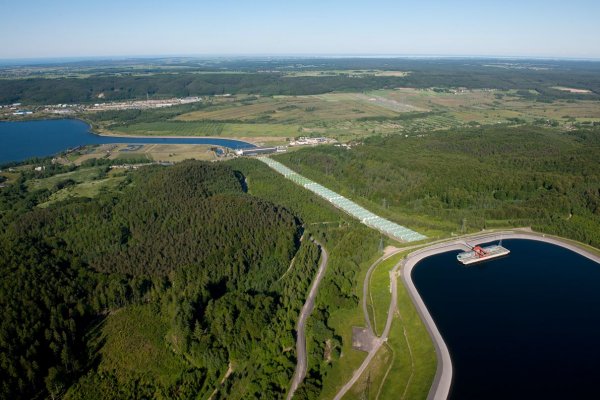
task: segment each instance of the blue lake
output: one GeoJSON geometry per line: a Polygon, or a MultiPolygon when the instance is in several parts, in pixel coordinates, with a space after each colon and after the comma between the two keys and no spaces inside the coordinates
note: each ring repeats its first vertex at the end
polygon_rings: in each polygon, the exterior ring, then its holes
{"type": "Polygon", "coordinates": [[[0,122],[0,164],[12,161],[20,161],[33,157],[42,157],[49,156],[74,147],[85,145],[115,143],[138,144],[200,144],[221,146],[234,149],[255,147],[253,144],[237,140],[222,138],[161,138],[155,137],[139,138],[114,136],[110,137],[93,134],[90,130],[89,125],[79,120],[65,119],[61,120],[48,120],[17,122],[0,122]]]}
{"type": "Polygon", "coordinates": [[[512,252],[506,257],[466,267],[456,261],[456,251],[431,256],[418,263],[412,271],[412,279],[447,345],[452,359],[453,375],[449,399],[573,399],[596,398],[600,355],[600,265],[574,252],[551,244],[527,240],[505,240],[502,244],[512,252]]]}

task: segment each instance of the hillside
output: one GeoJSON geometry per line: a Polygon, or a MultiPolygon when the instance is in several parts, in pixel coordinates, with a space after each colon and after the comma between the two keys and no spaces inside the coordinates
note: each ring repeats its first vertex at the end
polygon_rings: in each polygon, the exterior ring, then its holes
{"type": "Polygon", "coordinates": [[[504,126],[472,129],[459,129],[407,137],[397,136],[370,138],[349,150],[336,147],[321,147],[292,152],[276,158],[298,172],[407,226],[430,231],[433,236],[498,227],[529,226],[541,231],[571,238],[598,247],[600,243],[600,167],[598,160],[600,145],[598,129],[579,129],[561,133],[554,130],[525,125],[513,127],[504,126]]]}
{"type": "Polygon", "coordinates": [[[0,270],[4,277],[0,289],[0,307],[4,312],[0,328],[0,365],[1,397],[13,399],[64,395],[68,398],[120,398],[143,397],[188,398],[192,392],[201,397],[214,390],[230,364],[235,371],[222,389],[235,399],[267,395],[271,398],[281,397],[286,390],[294,365],[293,340],[290,329],[300,307],[289,293],[304,293],[319,257],[315,247],[300,244],[301,227],[296,217],[281,207],[243,192],[239,175],[224,165],[187,162],[171,167],[150,167],[131,173],[116,191],[105,191],[93,199],[75,198],[53,203],[44,208],[34,206],[48,197],[48,189],[28,192],[25,178],[3,191],[0,270]],[[293,256],[300,254],[299,268],[280,281],[293,256]]]}

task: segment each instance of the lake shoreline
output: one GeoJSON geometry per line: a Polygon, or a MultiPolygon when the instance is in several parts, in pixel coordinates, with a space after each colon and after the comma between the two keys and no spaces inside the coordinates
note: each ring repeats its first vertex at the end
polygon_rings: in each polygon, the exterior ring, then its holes
{"type": "Polygon", "coordinates": [[[600,264],[600,256],[580,246],[565,239],[553,236],[524,231],[505,231],[471,236],[460,239],[455,239],[429,246],[413,252],[406,257],[402,274],[402,279],[415,306],[434,344],[437,361],[436,373],[428,395],[428,400],[444,400],[448,398],[451,389],[453,368],[450,354],[446,344],[417,289],[412,279],[413,268],[422,260],[431,256],[451,251],[467,249],[466,242],[473,245],[495,241],[502,239],[519,239],[543,242],[561,247],[574,252],[588,259],[600,264]]]}
{"type": "MultiPolygon", "coordinates": [[[[256,144],[243,139],[239,139],[231,137],[217,136],[193,136],[171,135],[166,136],[164,135],[122,135],[111,133],[107,133],[105,132],[101,133],[94,130],[95,129],[93,125],[90,121],[78,117],[76,118],[64,118],[67,119],[78,120],[88,125],[90,133],[97,136],[109,138],[114,137],[122,139],[130,138],[143,139],[149,138],[164,139],[206,139],[210,140],[215,139],[220,139],[236,141],[246,143],[253,146],[256,146],[256,144]]],[[[46,119],[41,119],[39,120],[33,120],[36,121],[43,121],[46,119]]]]}
{"type": "Polygon", "coordinates": [[[95,132],[92,124],[82,119],[70,118],[45,119],[22,121],[12,121],[0,122],[0,137],[3,142],[3,146],[0,150],[0,164],[24,161],[31,158],[41,158],[63,153],[69,149],[90,145],[107,144],[166,144],[189,145],[205,145],[228,148],[233,150],[247,148],[255,148],[256,144],[244,140],[221,137],[189,136],[128,136],[106,135],[95,132]]]}

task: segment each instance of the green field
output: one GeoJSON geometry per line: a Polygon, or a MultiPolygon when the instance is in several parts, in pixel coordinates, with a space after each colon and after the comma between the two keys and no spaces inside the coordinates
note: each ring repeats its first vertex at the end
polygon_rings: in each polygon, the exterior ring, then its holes
{"type": "Polygon", "coordinates": [[[90,182],[103,175],[103,171],[102,167],[91,167],[89,168],[80,168],[73,171],[55,175],[41,179],[31,179],[26,182],[27,187],[31,190],[47,189],[49,190],[59,183],[66,180],[72,180],[76,183],[90,182]]]}
{"type": "Polygon", "coordinates": [[[364,117],[394,117],[398,115],[392,110],[387,109],[369,101],[369,99],[360,95],[349,96],[345,94],[331,94],[326,97],[320,96],[276,96],[256,99],[250,101],[244,100],[210,107],[179,116],[176,120],[190,121],[205,120],[228,121],[245,121],[283,123],[312,123],[316,121],[329,121],[353,119],[364,117]]]}
{"type": "Polygon", "coordinates": [[[67,187],[58,191],[54,192],[46,202],[39,204],[39,207],[46,207],[56,202],[65,200],[76,197],[82,197],[93,198],[103,191],[115,191],[120,184],[125,181],[126,177],[124,176],[115,176],[108,178],[84,182],[76,185],[67,187]]]}
{"type": "Polygon", "coordinates": [[[165,121],[163,122],[157,122],[135,123],[130,125],[115,127],[108,130],[102,129],[103,133],[122,135],[147,136],[214,136],[240,138],[256,141],[257,140],[273,140],[284,143],[286,138],[291,138],[302,134],[298,125],[278,124],[254,123],[233,123],[199,122],[165,121]]]}
{"type": "Polygon", "coordinates": [[[55,175],[45,178],[28,180],[25,185],[31,190],[37,190],[44,189],[52,192],[47,200],[37,205],[40,207],[47,207],[53,203],[71,198],[80,197],[92,198],[105,191],[115,191],[121,183],[125,180],[125,176],[122,171],[114,170],[106,171],[106,167],[89,167],[85,168],[79,168],[73,171],[55,175]]]}
{"type": "Polygon", "coordinates": [[[220,136],[223,130],[223,124],[210,122],[189,122],[167,121],[162,121],[158,122],[149,122],[135,123],[130,125],[118,126],[113,127],[110,131],[119,134],[133,135],[154,136],[220,136]]]}
{"type": "Polygon", "coordinates": [[[363,139],[370,136],[407,135],[425,135],[434,131],[480,126],[531,124],[569,128],[578,125],[600,123],[600,106],[597,101],[584,99],[570,100],[538,101],[523,94],[531,92],[512,90],[466,89],[439,90],[431,89],[397,88],[398,89],[373,90],[362,93],[330,93],[300,96],[253,96],[241,95],[224,98],[214,98],[198,107],[175,107],[171,110],[148,110],[126,121],[95,120],[95,125],[101,132],[130,135],[189,136],[217,136],[243,138],[261,143],[284,144],[288,138],[303,136],[328,136],[344,142],[363,139]]]}
{"type": "Polygon", "coordinates": [[[341,69],[337,70],[317,70],[295,71],[289,71],[285,72],[284,77],[312,77],[335,76],[363,77],[368,76],[379,76],[402,77],[406,76],[410,73],[406,71],[390,70],[385,70],[371,69],[367,70],[345,69],[341,69]]]}
{"type": "Polygon", "coordinates": [[[391,297],[390,288],[389,272],[402,258],[405,253],[401,253],[392,256],[377,265],[373,271],[371,277],[369,284],[369,290],[368,303],[371,321],[375,334],[380,335],[384,329],[389,307],[391,297]]]}
{"type": "MultiPolygon", "coordinates": [[[[363,374],[344,398],[349,399],[382,399],[389,398],[412,399],[423,399],[427,397],[436,369],[437,363],[433,344],[401,280],[398,277],[398,310],[393,319],[392,326],[388,340],[385,345],[381,347],[377,354],[363,374]]],[[[408,252],[402,252],[391,257],[378,265],[372,273],[369,288],[369,298],[368,302],[373,328],[380,335],[386,319],[390,301],[389,280],[389,272],[408,252]]]]}

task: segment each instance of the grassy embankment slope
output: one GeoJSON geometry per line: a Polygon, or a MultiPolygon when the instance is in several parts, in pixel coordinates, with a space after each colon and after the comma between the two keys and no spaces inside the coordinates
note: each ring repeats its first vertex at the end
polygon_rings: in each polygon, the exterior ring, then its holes
{"type": "MultiPolygon", "coordinates": [[[[345,397],[349,399],[360,399],[367,395],[369,399],[385,399],[389,398],[418,399],[426,398],[432,383],[436,368],[436,358],[433,344],[400,278],[398,276],[398,294],[397,305],[398,309],[394,316],[389,338],[369,367],[345,397]]],[[[369,297],[368,302],[370,315],[374,330],[380,335],[385,323],[389,306],[390,296],[390,284],[389,273],[391,269],[407,255],[408,251],[395,255],[377,265],[372,274],[369,285],[369,297]]]]}

